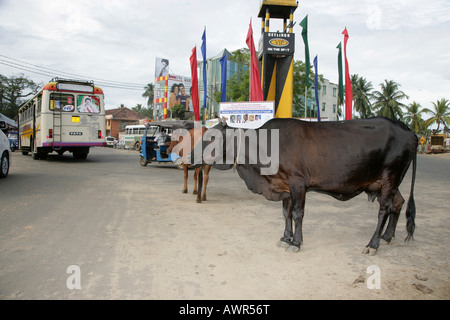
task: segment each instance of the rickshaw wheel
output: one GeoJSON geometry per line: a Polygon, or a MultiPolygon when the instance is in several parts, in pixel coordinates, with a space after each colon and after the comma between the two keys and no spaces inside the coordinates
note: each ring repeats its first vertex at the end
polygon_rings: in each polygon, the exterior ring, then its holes
{"type": "Polygon", "coordinates": [[[141,166],[147,166],[148,163],[142,155],[140,158],[140,162],[141,166]]]}

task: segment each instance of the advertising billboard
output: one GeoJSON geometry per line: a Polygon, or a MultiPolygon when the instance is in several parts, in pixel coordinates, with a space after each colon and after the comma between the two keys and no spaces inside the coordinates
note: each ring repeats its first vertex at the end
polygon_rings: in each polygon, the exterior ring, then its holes
{"type": "Polygon", "coordinates": [[[263,101],[261,102],[224,102],[220,103],[220,118],[225,118],[230,127],[238,128],[253,129],[261,127],[266,122],[274,117],[274,101],[263,101]]]}
{"type": "MultiPolygon", "coordinates": [[[[187,112],[193,112],[191,98],[191,92],[192,82],[190,77],[168,74],[169,75],[156,78],[154,85],[154,118],[159,120],[164,119],[172,118],[171,110],[174,105],[181,104],[186,108],[187,112]]],[[[192,114],[188,113],[184,115],[186,119],[192,114]]]]}

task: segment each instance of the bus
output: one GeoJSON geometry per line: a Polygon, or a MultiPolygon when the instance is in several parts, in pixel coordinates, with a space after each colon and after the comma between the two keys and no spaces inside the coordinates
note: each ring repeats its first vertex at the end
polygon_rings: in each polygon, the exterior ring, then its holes
{"type": "Polygon", "coordinates": [[[119,134],[119,141],[120,145],[127,149],[131,149],[140,150],[141,146],[141,140],[145,132],[146,125],[142,124],[140,125],[134,124],[136,125],[128,125],[126,126],[124,131],[119,134]]]}
{"type": "Polygon", "coordinates": [[[102,89],[94,85],[92,81],[65,80],[56,78],[47,83],[35,96],[23,104],[19,109],[18,121],[19,135],[18,139],[19,148],[24,155],[31,153],[33,159],[45,159],[49,153],[54,151],[61,155],[67,151],[72,153],[75,159],[86,159],[91,147],[97,146],[101,147],[106,146],[105,136],[106,130],[106,125],[104,103],[104,95],[102,89]]]}

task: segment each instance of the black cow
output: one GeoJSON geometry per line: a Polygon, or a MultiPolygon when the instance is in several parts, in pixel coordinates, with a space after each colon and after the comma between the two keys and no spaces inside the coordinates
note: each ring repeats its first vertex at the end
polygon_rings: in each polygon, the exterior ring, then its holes
{"type": "MultiPolygon", "coordinates": [[[[411,189],[406,212],[407,222],[407,240],[413,237],[415,226],[415,205],[413,195],[416,166],[416,151],[419,139],[403,123],[384,118],[367,119],[332,122],[308,122],[292,119],[272,119],[256,130],[232,129],[223,122],[214,127],[217,136],[203,139],[203,161],[219,169],[231,169],[233,165],[250,190],[272,201],[282,201],[285,220],[285,232],[278,245],[292,252],[299,251],[302,241],[302,222],[304,211],[306,191],[314,191],[324,193],[343,201],[351,199],[364,191],[372,202],[376,197],[380,205],[376,231],[363,252],[375,255],[380,243],[380,238],[389,243],[393,239],[397,222],[404,200],[398,189],[413,159],[413,167],[411,189]],[[277,132],[279,137],[279,144],[276,149],[268,144],[269,153],[279,151],[279,162],[278,171],[269,175],[261,173],[261,169],[268,167],[267,161],[250,159],[251,148],[247,140],[256,133],[256,137],[262,137],[262,131],[270,138],[277,132]],[[211,152],[211,145],[219,138],[223,139],[223,150],[211,152]],[[233,150],[234,161],[225,162],[227,155],[233,150]],[[385,232],[381,235],[388,217],[389,222],[385,232]],[[293,233],[292,220],[296,225],[293,233]],[[239,142],[233,144],[230,138],[239,142]],[[242,150],[247,150],[244,157],[242,150]]],[[[257,151],[262,147],[261,140],[257,139],[252,141],[259,144],[257,151]]],[[[191,155],[191,164],[196,159],[191,155]]]]}

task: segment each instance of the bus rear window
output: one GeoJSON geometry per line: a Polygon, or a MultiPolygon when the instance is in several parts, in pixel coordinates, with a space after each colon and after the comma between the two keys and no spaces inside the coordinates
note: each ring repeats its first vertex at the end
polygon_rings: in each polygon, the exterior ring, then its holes
{"type": "Polygon", "coordinates": [[[56,93],[52,93],[50,94],[50,98],[49,109],[52,111],[56,111],[73,112],[74,110],[74,96],[70,94],[56,93]]]}

